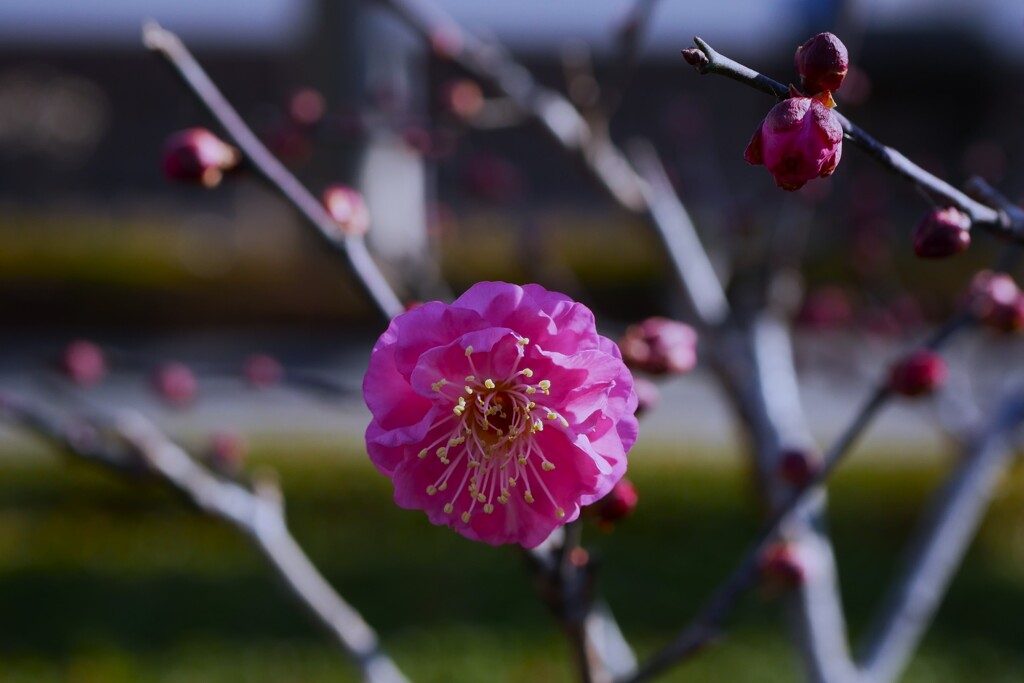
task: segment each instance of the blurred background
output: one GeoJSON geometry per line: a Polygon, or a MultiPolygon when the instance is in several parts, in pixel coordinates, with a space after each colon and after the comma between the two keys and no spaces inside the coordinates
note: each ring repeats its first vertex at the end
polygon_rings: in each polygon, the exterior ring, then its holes
{"type": "MultiPolygon", "coordinates": [[[[671,315],[680,308],[666,260],[644,221],[616,207],[545,135],[429,51],[384,9],[356,0],[254,0],[214,3],[191,0],[3,0],[0,11],[0,384],[63,405],[47,374],[68,341],[88,337],[104,346],[117,373],[78,401],[142,407],[199,453],[225,430],[248,442],[251,461],[280,469],[298,535],[335,584],[380,630],[399,661],[418,681],[569,680],[564,643],[534,599],[512,553],[477,547],[391,505],[389,485],[365,463],[358,441],[368,420],[358,389],[371,345],[382,328],[345,273],[285,204],[254,177],[230,178],[213,192],[170,183],[161,175],[160,152],[170,132],[213,123],[168,67],[141,46],[141,23],[150,17],[179,34],[248,123],[315,194],[338,181],[361,189],[373,215],[369,243],[394,285],[409,299],[444,298],[483,278],[539,282],[591,305],[609,337],[646,315],[671,315]],[[254,352],[271,353],[288,367],[330,378],[333,391],[313,397],[279,388],[249,393],[229,371],[254,352]],[[191,409],[168,410],[150,389],[149,372],[168,360],[185,361],[200,374],[199,399],[191,409]]],[[[1016,200],[1023,198],[1024,9],[1014,0],[725,0],[657,3],[638,66],[629,78],[609,130],[619,144],[638,136],[653,140],[720,271],[741,279],[777,225],[798,223],[808,235],[792,295],[807,407],[819,438],[835,434],[889,356],[952,308],[970,276],[999,246],[984,234],[956,261],[916,260],[909,233],[926,208],[918,195],[849,147],[835,175],[794,194],[779,192],[768,174],[743,162],[743,147],[773,102],[758,92],[693,72],[678,55],[699,34],[716,49],[783,82],[794,81],[793,49],[816,32],[832,30],[850,47],[852,70],[836,100],[846,116],[955,186],[978,174],[1016,200]]],[[[0,424],[0,681],[352,681],[354,675],[276,586],[250,550],[213,522],[195,517],[161,492],[57,461],[42,445],[0,424]]],[[[664,384],[661,405],[646,418],[633,466],[642,504],[618,532],[595,535],[608,560],[602,584],[641,651],[655,647],[694,607],[755,530],[757,517],[730,415],[706,372],[664,384]],[[674,596],[680,611],[653,610],[674,596]]],[[[854,630],[859,628],[920,504],[951,458],[949,428],[975,419],[978,406],[952,399],[888,410],[856,464],[837,483],[832,521],[854,630]]],[[[1007,486],[908,681],[1024,681],[1024,640],[1018,628],[1024,597],[1024,478],[1007,486]]],[[[438,0],[467,30],[502,41],[537,78],[588,110],[619,67],[617,42],[632,2],[438,0]]],[[[773,603],[752,599],[735,641],[667,680],[795,680],[795,662],[773,627],[773,603]]],[[[1019,344],[984,335],[953,347],[953,388],[984,395],[1020,357],[1019,344]]]]}

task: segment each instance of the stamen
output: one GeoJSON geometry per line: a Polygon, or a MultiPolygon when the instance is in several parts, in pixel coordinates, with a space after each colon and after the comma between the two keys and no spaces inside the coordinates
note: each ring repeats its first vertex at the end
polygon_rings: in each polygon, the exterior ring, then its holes
{"type": "Polygon", "coordinates": [[[488,389],[494,389],[496,385],[495,384],[492,379],[489,378],[484,381],[484,386],[488,389]]]}

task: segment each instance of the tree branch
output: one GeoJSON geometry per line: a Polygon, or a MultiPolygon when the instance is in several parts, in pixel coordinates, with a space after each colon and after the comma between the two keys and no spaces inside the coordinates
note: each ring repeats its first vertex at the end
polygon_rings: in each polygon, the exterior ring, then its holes
{"type": "Polygon", "coordinates": [[[274,156],[249,128],[176,35],[153,22],[147,22],[143,28],[143,41],[147,48],[161,55],[173,68],[190,91],[217,121],[231,139],[242,151],[246,162],[293,206],[330,249],[342,257],[364,291],[370,298],[381,315],[389,320],[404,311],[403,305],[371,257],[361,236],[345,236],[321,204],[274,156]]]}
{"type": "MultiPolygon", "coordinates": [[[[842,126],[846,139],[867,153],[885,168],[941,200],[948,205],[955,206],[971,217],[972,222],[996,234],[1019,241],[1024,241],[1024,215],[1012,215],[999,211],[977,201],[915,164],[898,151],[879,142],[836,110],[835,113],[842,126]]],[[[701,74],[715,74],[725,76],[779,99],[784,99],[790,96],[788,87],[717,52],[705,41],[698,37],[693,37],[697,48],[690,48],[683,51],[684,58],[701,74]]]]}
{"type": "Polygon", "coordinates": [[[193,459],[140,414],[129,411],[119,414],[111,425],[100,424],[97,420],[78,420],[66,424],[29,402],[0,391],[0,416],[20,425],[69,453],[122,472],[128,471],[152,475],[179,492],[204,514],[223,520],[250,538],[264,555],[296,599],[305,606],[357,665],[367,683],[409,683],[393,662],[381,649],[376,634],[355,610],[338,595],[318,571],[292,536],[286,524],[280,490],[270,481],[257,482],[252,491],[239,483],[218,477],[193,459]],[[74,427],[87,424],[95,435],[108,430],[119,436],[127,449],[119,449],[94,437],[87,440],[73,438],[77,431],[74,427]]]}
{"type": "Polygon", "coordinates": [[[974,440],[966,447],[957,467],[950,473],[943,488],[936,493],[905,555],[903,568],[893,585],[865,639],[860,660],[865,680],[875,683],[885,683],[898,679],[932,619],[979,526],[996,486],[1012,461],[1015,454],[1008,435],[1024,421],[1024,393],[1017,392],[1005,400],[997,413],[974,440]]]}

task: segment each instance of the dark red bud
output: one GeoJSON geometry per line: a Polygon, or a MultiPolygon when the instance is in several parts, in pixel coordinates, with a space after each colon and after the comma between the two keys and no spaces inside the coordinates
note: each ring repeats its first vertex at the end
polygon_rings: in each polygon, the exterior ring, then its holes
{"type": "Polygon", "coordinates": [[[849,58],[847,48],[835,35],[827,32],[814,36],[797,49],[794,59],[794,63],[801,78],[801,86],[810,96],[826,91],[833,92],[841,86],[849,69],[849,58]]]}
{"type": "Polygon", "coordinates": [[[329,186],[324,192],[322,198],[324,206],[345,237],[355,237],[365,235],[368,231],[370,223],[370,213],[362,196],[357,190],[341,184],[329,186]]]}
{"type": "Polygon", "coordinates": [[[916,254],[923,258],[945,258],[963,252],[970,244],[971,240],[969,230],[971,222],[969,217],[954,207],[936,210],[927,214],[916,227],[913,236],[913,245],[916,254]]]}
{"type": "Polygon", "coordinates": [[[1009,275],[984,271],[977,274],[971,284],[969,305],[973,313],[984,325],[1000,332],[1008,333],[1024,329],[1024,295],[1009,275]]]}
{"type": "Polygon", "coordinates": [[[759,561],[759,570],[762,578],[769,590],[778,591],[795,588],[803,584],[806,579],[805,569],[797,554],[796,549],[789,543],[779,542],[767,547],[762,554],[759,561]]]}
{"type": "Polygon", "coordinates": [[[207,461],[214,471],[226,474],[234,474],[240,471],[247,449],[247,443],[242,435],[233,431],[223,430],[217,432],[211,437],[207,452],[207,461]]]}
{"type": "Polygon", "coordinates": [[[653,374],[680,374],[692,370],[697,361],[697,333],[689,326],[680,322],[660,317],[652,317],[629,327],[619,345],[625,363],[629,366],[653,374]]]}
{"type": "Polygon", "coordinates": [[[162,164],[164,175],[170,179],[183,182],[197,183],[209,188],[214,187],[220,183],[224,173],[237,167],[242,159],[239,151],[221,140],[208,130],[201,128],[193,128],[174,133],[164,145],[162,164]]]}
{"type": "Polygon", "coordinates": [[[819,468],[819,456],[811,452],[800,449],[788,449],[779,454],[779,471],[781,478],[792,486],[798,488],[802,488],[812,481],[819,468]]]}
{"type": "Polygon", "coordinates": [[[269,355],[260,353],[251,355],[245,359],[242,370],[244,379],[251,387],[259,389],[275,385],[280,381],[284,373],[282,366],[275,358],[269,355]]]}
{"type": "Polygon", "coordinates": [[[684,59],[688,64],[698,70],[702,69],[709,64],[709,59],[705,53],[698,48],[688,48],[681,51],[684,59]]]}
{"type": "Polygon", "coordinates": [[[593,507],[593,512],[602,525],[611,525],[630,515],[638,504],[638,495],[635,487],[628,479],[620,479],[606,496],[595,503],[593,507]]]}
{"type": "Polygon", "coordinates": [[[178,362],[171,362],[160,367],[153,376],[153,386],[158,395],[167,403],[176,407],[182,407],[191,403],[195,400],[197,392],[197,381],[194,374],[188,366],[178,362]]]}
{"type": "Polygon", "coordinates": [[[323,118],[326,111],[326,102],[323,94],[315,89],[307,87],[298,90],[291,95],[288,102],[288,113],[293,122],[301,126],[308,127],[319,123],[323,118]]]}
{"type": "Polygon", "coordinates": [[[468,79],[456,79],[443,85],[441,91],[441,102],[445,109],[460,119],[469,120],[475,117],[481,110],[485,103],[483,92],[477,83],[468,79]]]}
{"type": "Polygon", "coordinates": [[[948,371],[944,359],[936,352],[926,349],[919,349],[894,364],[890,369],[889,388],[895,393],[909,397],[914,397],[929,394],[943,385],[947,377],[948,371]]]}
{"type": "Polygon", "coordinates": [[[658,387],[654,382],[642,377],[636,377],[634,380],[634,388],[638,398],[637,408],[635,414],[638,417],[657,406],[660,400],[660,391],[658,387]]]}
{"type": "Polygon", "coordinates": [[[73,382],[81,386],[91,386],[103,379],[107,371],[105,356],[99,346],[87,340],[77,340],[72,342],[65,348],[60,361],[60,370],[73,382]]]}

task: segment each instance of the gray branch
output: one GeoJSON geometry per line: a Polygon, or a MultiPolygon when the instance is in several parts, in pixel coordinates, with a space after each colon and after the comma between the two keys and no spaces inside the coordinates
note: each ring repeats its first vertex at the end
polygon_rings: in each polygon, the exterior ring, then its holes
{"type": "Polygon", "coordinates": [[[996,486],[1011,464],[1014,454],[1010,436],[1024,419],[1024,393],[1018,392],[1006,399],[994,418],[966,448],[959,464],[949,476],[945,485],[935,496],[906,554],[902,570],[883,603],[882,607],[866,637],[860,659],[864,682],[887,683],[899,677],[922,638],[937,609],[979,526],[996,486]]]}

